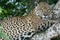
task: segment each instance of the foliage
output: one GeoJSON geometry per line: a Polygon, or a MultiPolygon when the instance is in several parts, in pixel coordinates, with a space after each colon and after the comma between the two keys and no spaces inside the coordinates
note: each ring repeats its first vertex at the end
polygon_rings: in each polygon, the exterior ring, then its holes
{"type": "Polygon", "coordinates": [[[12,15],[13,16],[21,16],[25,14],[26,13],[27,15],[29,11],[30,13],[30,11],[34,6],[34,0],[0,0],[0,19],[4,18],[5,16],[5,18],[12,15]]]}
{"type": "MultiPolygon", "coordinates": [[[[34,8],[35,4],[36,1],[37,1],[39,0],[4,0],[0,0],[0,19],[6,18],[10,16],[23,16],[27,15],[30,11],[30,10],[34,8]]],[[[57,2],[57,0],[44,0],[40,0],[38,1],[41,2],[42,1],[47,2],[48,1],[49,5],[50,4],[57,2]]]]}
{"type": "Polygon", "coordinates": [[[0,38],[1,37],[5,40],[9,40],[9,38],[6,34],[1,32],[0,34],[0,38]]]}
{"type": "Polygon", "coordinates": [[[55,3],[56,4],[58,0],[49,0],[49,4],[51,4],[55,3]]]}
{"type": "Polygon", "coordinates": [[[9,40],[9,38],[6,33],[3,32],[3,28],[4,27],[0,26],[0,38],[3,38],[5,40],[9,40]]]}
{"type": "Polygon", "coordinates": [[[58,0],[39,0],[41,3],[41,1],[49,3],[50,5],[53,4],[57,3],[58,0]]]}
{"type": "MultiPolygon", "coordinates": [[[[37,0],[0,0],[0,19],[2,19],[8,17],[12,15],[13,16],[23,16],[27,15],[30,11],[30,10],[34,8],[35,3],[37,0]]],[[[50,4],[51,4],[57,1],[58,0],[48,0],[48,1],[50,4]]],[[[47,0],[39,0],[39,1],[45,1],[46,3],[47,0]]]]}

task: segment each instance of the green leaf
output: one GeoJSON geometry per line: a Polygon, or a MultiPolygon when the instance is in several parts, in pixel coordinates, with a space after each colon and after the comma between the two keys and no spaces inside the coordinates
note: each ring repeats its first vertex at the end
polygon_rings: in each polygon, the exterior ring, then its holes
{"type": "Polygon", "coordinates": [[[6,10],[4,10],[4,13],[8,13],[8,11],[6,10]]]}
{"type": "Polygon", "coordinates": [[[9,36],[7,36],[7,34],[3,32],[3,28],[4,27],[0,26],[0,37],[1,37],[5,40],[9,40],[9,36]]]}
{"type": "Polygon", "coordinates": [[[9,36],[8,38],[7,34],[1,32],[0,34],[0,38],[1,37],[5,40],[9,40],[9,36]]]}
{"type": "Polygon", "coordinates": [[[24,13],[23,16],[26,16],[27,14],[28,13],[24,13]]]}
{"type": "Polygon", "coordinates": [[[2,9],[3,10],[0,6],[0,13],[2,13],[2,9]]]}

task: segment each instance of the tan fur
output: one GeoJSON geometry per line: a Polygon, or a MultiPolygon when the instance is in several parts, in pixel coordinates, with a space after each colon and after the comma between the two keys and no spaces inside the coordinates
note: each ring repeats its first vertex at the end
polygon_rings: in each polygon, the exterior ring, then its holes
{"type": "Polygon", "coordinates": [[[5,19],[0,22],[0,25],[2,25],[4,29],[4,32],[8,34],[7,35],[13,38],[14,37],[25,32],[30,32],[34,31],[34,33],[37,29],[38,27],[38,23],[40,25],[42,22],[42,20],[37,16],[33,14],[28,14],[30,15],[22,17],[16,16],[18,17],[13,17],[5,19]]]}

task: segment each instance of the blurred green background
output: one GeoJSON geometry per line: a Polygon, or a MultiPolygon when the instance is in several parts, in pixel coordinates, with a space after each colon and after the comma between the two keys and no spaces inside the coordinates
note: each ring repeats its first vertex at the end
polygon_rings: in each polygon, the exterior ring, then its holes
{"type": "Polygon", "coordinates": [[[35,7],[36,3],[35,2],[37,1],[37,3],[44,1],[45,2],[49,2],[47,3],[51,4],[55,3],[59,0],[0,0],[0,20],[1,20],[10,16],[23,16],[24,15],[25,16],[26,15],[35,7]]]}

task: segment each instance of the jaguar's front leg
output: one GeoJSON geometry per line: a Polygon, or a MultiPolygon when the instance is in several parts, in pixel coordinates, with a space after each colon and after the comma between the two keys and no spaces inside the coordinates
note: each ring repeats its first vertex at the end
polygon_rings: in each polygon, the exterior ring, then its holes
{"type": "Polygon", "coordinates": [[[25,32],[24,34],[23,32],[21,36],[20,34],[20,38],[22,39],[19,40],[31,40],[31,39],[35,33],[33,32],[25,32]]]}

